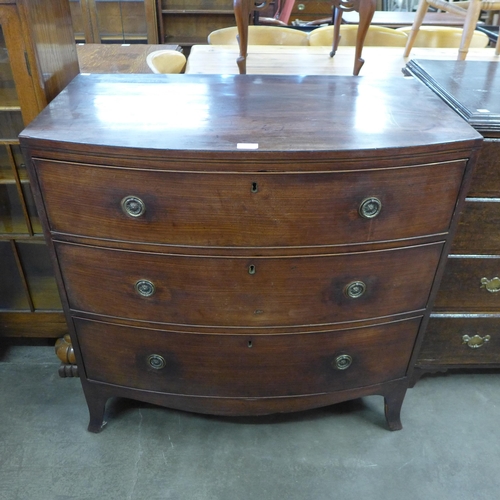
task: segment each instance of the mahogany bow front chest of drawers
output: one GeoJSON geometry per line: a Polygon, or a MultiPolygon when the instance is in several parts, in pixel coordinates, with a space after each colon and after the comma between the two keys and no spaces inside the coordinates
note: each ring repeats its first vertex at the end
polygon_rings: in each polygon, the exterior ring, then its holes
{"type": "Polygon", "coordinates": [[[417,361],[413,379],[417,380],[422,373],[457,368],[496,368],[500,367],[500,274],[500,68],[499,62],[414,60],[408,63],[408,69],[438,95],[467,122],[483,135],[484,140],[464,206],[428,327],[417,361]]]}
{"type": "Polygon", "coordinates": [[[347,77],[140,75],[79,75],[21,135],[47,240],[50,247],[90,414],[89,431],[101,430],[107,398],[120,396],[191,411],[230,415],[252,415],[303,410],[373,394],[383,395],[389,429],[401,429],[400,410],[464,194],[482,138],[421,83],[406,79],[389,81],[347,77]]]}

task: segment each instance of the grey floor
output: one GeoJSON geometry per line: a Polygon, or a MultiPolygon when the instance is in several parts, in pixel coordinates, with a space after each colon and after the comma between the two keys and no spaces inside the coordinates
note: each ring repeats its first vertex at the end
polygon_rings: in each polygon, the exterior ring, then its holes
{"type": "Polygon", "coordinates": [[[51,347],[17,346],[4,347],[0,346],[0,500],[95,500],[180,499],[185,500],[294,499],[475,500],[500,498],[500,373],[455,373],[424,377],[407,395],[402,411],[403,431],[386,431],[382,397],[374,396],[339,405],[298,414],[238,419],[196,415],[124,400],[111,400],[107,407],[108,424],[100,434],[87,433],[88,413],[78,379],[60,379],[57,372],[58,362],[51,347]]]}

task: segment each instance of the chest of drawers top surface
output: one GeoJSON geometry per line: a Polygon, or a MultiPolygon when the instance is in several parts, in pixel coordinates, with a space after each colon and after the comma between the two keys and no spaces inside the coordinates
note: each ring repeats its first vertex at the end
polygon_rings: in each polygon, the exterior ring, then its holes
{"type": "Polygon", "coordinates": [[[219,158],[238,151],[240,158],[250,154],[254,157],[279,155],[282,159],[299,152],[320,157],[327,152],[370,151],[380,152],[387,149],[412,148],[424,150],[430,145],[444,145],[477,139],[477,135],[430,91],[417,82],[405,79],[381,80],[348,77],[243,75],[79,75],[22,134],[20,138],[31,138],[31,144],[42,147],[50,140],[52,148],[62,147],[91,155],[96,147],[126,148],[129,155],[138,150],[142,157],[161,151],[163,156],[180,151],[206,157],[211,153],[219,153],[219,158]]]}
{"type": "Polygon", "coordinates": [[[491,136],[500,137],[500,64],[496,62],[472,61],[447,61],[425,60],[413,60],[408,63],[408,70],[422,81],[438,95],[467,122],[486,137],[491,136]]]}

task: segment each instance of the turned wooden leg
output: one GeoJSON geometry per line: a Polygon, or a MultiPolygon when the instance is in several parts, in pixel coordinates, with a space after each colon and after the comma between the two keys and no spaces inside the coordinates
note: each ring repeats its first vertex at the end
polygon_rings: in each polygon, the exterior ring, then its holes
{"type": "Polygon", "coordinates": [[[240,74],[246,74],[246,63],[248,43],[248,31],[250,11],[250,0],[234,0],[233,4],[235,17],[238,30],[239,56],[237,59],[237,63],[240,74]]]}
{"type": "Polygon", "coordinates": [[[398,385],[392,390],[388,394],[384,395],[384,403],[385,415],[388,426],[391,431],[401,430],[402,426],[400,418],[400,414],[407,388],[407,381],[398,385]]]}
{"type": "Polygon", "coordinates": [[[372,20],[376,7],[376,0],[361,0],[359,6],[359,23],[357,35],[353,75],[359,75],[360,70],[364,63],[364,61],[361,57],[365,38],[372,20]]]}
{"type": "Polygon", "coordinates": [[[342,17],[342,10],[338,7],[334,6],[334,20],[333,37],[332,50],[330,53],[330,57],[333,57],[336,53],[339,44],[340,38],[340,28],[342,17]]]}
{"type": "Polygon", "coordinates": [[[64,378],[71,377],[78,377],[78,368],[76,364],[76,360],[74,350],[69,334],[65,334],[64,337],[58,339],[55,344],[55,350],[56,354],[62,363],[58,371],[59,375],[64,378]]]}
{"type": "Polygon", "coordinates": [[[464,23],[463,32],[459,49],[457,60],[465,60],[468,52],[469,48],[474,32],[475,28],[481,12],[481,0],[474,0],[469,3],[466,16],[464,23]]]}
{"type": "Polygon", "coordinates": [[[403,56],[408,57],[412,48],[425,15],[429,7],[429,5],[426,0],[420,0],[415,16],[413,24],[409,33],[403,56]]]}

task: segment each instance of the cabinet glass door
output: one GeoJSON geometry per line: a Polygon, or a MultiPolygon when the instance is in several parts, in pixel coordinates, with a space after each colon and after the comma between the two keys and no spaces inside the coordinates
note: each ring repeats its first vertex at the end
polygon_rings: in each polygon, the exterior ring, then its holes
{"type": "Polygon", "coordinates": [[[75,37],[78,42],[85,41],[89,43],[158,43],[156,12],[156,0],[70,0],[71,12],[75,37]]]}
{"type": "MultiPolygon", "coordinates": [[[[21,99],[30,93],[29,68],[24,48],[9,37],[18,32],[17,18],[9,11],[0,18],[8,23],[0,26],[0,312],[27,312],[41,310],[59,311],[61,306],[47,248],[43,239],[42,230],[34,202],[24,160],[18,142],[18,136],[25,126],[21,106],[21,99]],[[16,90],[16,80],[21,74],[21,81],[16,90]],[[17,58],[17,70],[13,65],[13,58],[17,58]]],[[[25,118],[28,122],[35,112],[30,110],[25,113],[25,118]]]]}
{"type": "Polygon", "coordinates": [[[18,135],[24,127],[19,99],[17,94],[12,71],[2,26],[0,26],[0,111],[1,115],[0,120],[0,140],[16,140],[18,135]]]}
{"type": "Polygon", "coordinates": [[[12,152],[12,148],[17,141],[17,137],[24,127],[21,109],[11,67],[3,30],[0,25],[0,233],[15,234],[30,234],[30,228],[27,219],[27,208],[24,202],[23,191],[12,152]]]}

